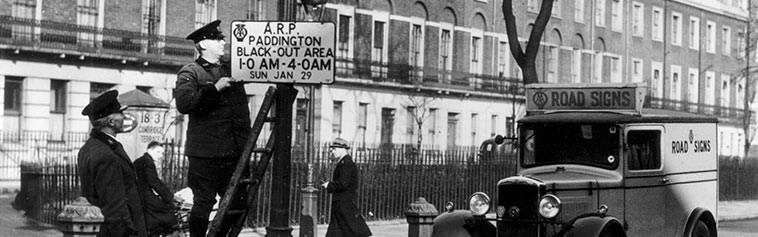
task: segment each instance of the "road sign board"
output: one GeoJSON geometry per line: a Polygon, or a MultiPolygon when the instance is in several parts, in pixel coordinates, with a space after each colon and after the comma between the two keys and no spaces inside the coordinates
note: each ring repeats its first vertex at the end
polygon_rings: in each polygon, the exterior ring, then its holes
{"type": "Polygon", "coordinates": [[[242,21],[236,20],[231,22],[231,59],[232,77],[249,82],[272,83],[323,84],[332,84],[334,80],[335,64],[335,24],[331,22],[295,22],[273,21],[242,21]]]}

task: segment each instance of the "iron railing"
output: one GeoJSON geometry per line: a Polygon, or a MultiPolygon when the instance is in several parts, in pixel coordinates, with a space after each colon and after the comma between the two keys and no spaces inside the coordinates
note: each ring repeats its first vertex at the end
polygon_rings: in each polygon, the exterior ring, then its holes
{"type": "Polygon", "coordinates": [[[378,83],[394,83],[404,85],[422,86],[430,88],[436,88],[471,92],[475,91],[488,92],[512,95],[510,94],[524,95],[523,81],[518,78],[498,76],[440,69],[435,67],[417,67],[402,63],[390,63],[348,58],[339,58],[337,61],[336,74],[339,78],[369,80],[378,83]]]}
{"type": "Polygon", "coordinates": [[[192,60],[195,52],[192,42],[179,37],[152,35],[129,31],[106,28],[101,28],[44,20],[38,20],[0,15],[0,44],[10,45],[11,48],[20,48],[28,50],[39,50],[60,53],[68,53],[104,57],[134,57],[143,60],[168,62],[175,64],[182,64],[192,60]]]}
{"type": "MultiPolygon", "coordinates": [[[[649,103],[644,106],[648,108],[664,109],[668,110],[683,111],[692,113],[706,115],[719,117],[741,123],[741,120],[745,114],[744,108],[728,107],[723,106],[689,102],[689,101],[672,100],[663,98],[649,97],[649,103]]],[[[755,112],[751,112],[751,114],[755,112]]]]}
{"type": "MultiPolygon", "coordinates": [[[[497,200],[496,185],[498,180],[515,174],[517,162],[514,153],[506,154],[496,157],[476,157],[476,147],[460,147],[448,150],[439,150],[424,146],[419,152],[411,145],[369,146],[351,149],[351,154],[359,169],[359,208],[369,221],[378,220],[403,219],[406,206],[421,195],[438,208],[443,208],[446,202],[451,201],[459,208],[465,208],[468,196],[473,192],[482,191],[492,195],[493,200],[497,200]]],[[[87,137],[80,134],[67,135],[63,141],[52,141],[42,132],[16,136],[2,134],[0,144],[4,149],[0,158],[5,167],[13,166],[20,176],[21,190],[14,203],[14,207],[24,210],[30,218],[55,225],[57,214],[80,193],[76,153],[87,137]]],[[[758,163],[757,158],[731,159],[725,157],[720,160],[720,200],[754,199],[758,193],[755,183],[758,178],[758,163]]],[[[299,213],[301,205],[301,189],[306,186],[308,169],[312,169],[314,186],[318,187],[321,181],[330,181],[334,166],[328,155],[326,144],[318,144],[310,160],[304,159],[305,154],[293,154],[292,174],[290,192],[290,213],[299,213]]],[[[186,187],[187,159],[182,153],[182,145],[169,143],[162,169],[163,179],[174,191],[186,187]]],[[[271,179],[270,171],[265,177],[247,223],[250,228],[268,225],[271,179]]],[[[318,223],[328,223],[331,196],[321,189],[318,193],[318,223]]],[[[299,223],[299,215],[290,215],[291,224],[299,223]]]]}

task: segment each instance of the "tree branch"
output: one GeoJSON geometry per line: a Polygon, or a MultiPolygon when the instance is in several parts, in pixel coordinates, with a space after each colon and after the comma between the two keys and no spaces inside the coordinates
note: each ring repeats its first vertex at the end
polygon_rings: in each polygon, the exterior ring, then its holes
{"type": "Polygon", "coordinates": [[[552,11],[553,5],[553,0],[543,0],[541,6],[539,13],[532,28],[529,39],[527,43],[526,50],[526,60],[530,62],[534,62],[536,58],[539,48],[542,36],[544,32],[546,25],[550,19],[552,11]]]}
{"type": "Polygon", "coordinates": [[[512,4],[512,0],[504,0],[502,7],[506,28],[507,35],[509,42],[509,47],[513,57],[518,65],[522,68],[524,68],[526,63],[524,54],[520,44],[518,40],[518,34],[515,17],[513,14],[512,4]]]}

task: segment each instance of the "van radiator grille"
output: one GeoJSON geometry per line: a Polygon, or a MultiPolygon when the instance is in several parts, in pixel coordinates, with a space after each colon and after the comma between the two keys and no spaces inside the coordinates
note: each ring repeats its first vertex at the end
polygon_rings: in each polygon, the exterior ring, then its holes
{"type": "Polygon", "coordinates": [[[523,220],[535,221],[539,218],[537,208],[540,195],[540,186],[527,184],[503,184],[498,187],[498,196],[497,205],[505,208],[506,212],[501,221],[497,222],[498,230],[498,236],[536,236],[539,232],[539,225],[533,222],[519,222],[523,220]],[[511,218],[508,213],[512,207],[518,208],[519,214],[516,218],[511,218]]]}

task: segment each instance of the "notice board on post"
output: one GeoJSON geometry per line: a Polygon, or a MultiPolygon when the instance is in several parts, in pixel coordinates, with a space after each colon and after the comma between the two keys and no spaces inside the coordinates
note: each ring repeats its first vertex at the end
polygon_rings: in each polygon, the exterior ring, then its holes
{"type": "Polygon", "coordinates": [[[247,82],[272,83],[317,84],[330,84],[334,82],[336,65],[335,56],[335,24],[331,22],[296,22],[274,21],[244,21],[236,20],[231,22],[231,65],[232,77],[247,82]]]}

